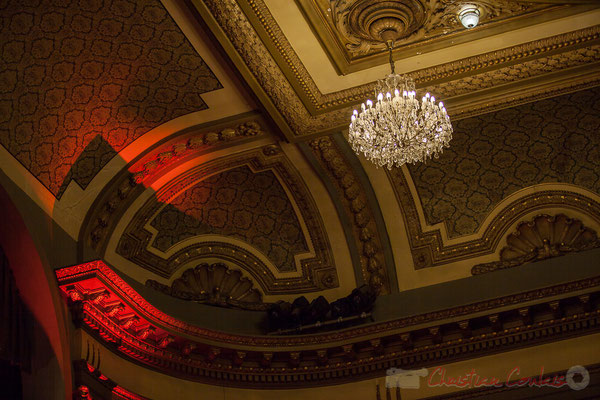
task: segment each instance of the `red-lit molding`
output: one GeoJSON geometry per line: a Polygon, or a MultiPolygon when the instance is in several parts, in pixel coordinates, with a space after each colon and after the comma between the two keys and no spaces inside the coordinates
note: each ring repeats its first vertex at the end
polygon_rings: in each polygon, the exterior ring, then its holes
{"type": "Polygon", "coordinates": [[[181,378],[211,383],[247,387],[296,387],[324,385],[383,375],[388,368],[438,365],[449,362],[594,332],[600,330],[600,312],[597,305],[600,292],[600,277],[591,278],[431,313],[329,333],[299,336],[255,336],[224,333],[192,325],[167,315],[146,301],[101,260],[55,270],[59,286],[70,307],[75,321],[118,354],[140,364],[181,378]]]}
{"type": "Polygon", "coordinates": [[[146,400],[148,399],[130,391],[118,385],[116,382],[102,374],[100,371],[85,360],[81,359],[73,362],[75,374],[75,381],[76,393],[74,398],[84,400],[112,399],[113,400],[146,400]]]}

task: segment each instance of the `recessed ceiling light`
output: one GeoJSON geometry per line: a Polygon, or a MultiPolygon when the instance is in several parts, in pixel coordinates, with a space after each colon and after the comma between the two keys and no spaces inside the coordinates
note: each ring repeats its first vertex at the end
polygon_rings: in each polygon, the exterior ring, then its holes
{"type": "Polygon", "coordinates": [[[470,5],[464,7],[459,14],[458,17],[462,24],[468,29],[474,28],[478,24],[480,15],[480,11],[478,10],[476,6],[470,5]]]}

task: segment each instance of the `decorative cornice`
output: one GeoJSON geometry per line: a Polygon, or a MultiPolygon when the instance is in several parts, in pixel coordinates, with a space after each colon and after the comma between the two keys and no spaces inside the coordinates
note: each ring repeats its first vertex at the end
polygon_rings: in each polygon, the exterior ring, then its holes
{"type": "Polygon", "coordinates": [[[68,300],[75,319],[94,335],[109,344],[109,348],[142,364],[185,379],[247,387],[282,387],[317,386],[383,375],[387,368],[439,364],[540,343],[597,331],[600,326],[600,311],[596,300],[600,277],[591,278],[432,313],[330,333],[285,337],[244,336],[213,331],[191,325],[165,314],[148,303],[103,263],[98,261],[56,270],[60,290],[68,300]]]}
{"type": "MultiPolygon", "coordinates": [[[[547,45],[542,45],[541,49],[527,50],[528,46],[520,53],[510,49],[471,58],[437,67],[435,69],[437,73],[427,74],[435,71],[418,71],[414,74],[419,85],[423,90],[434,93],[439,97],[450,99],[465,94],[472,94],[473,92],[503,85],[560,70],[565,70],[583,65],[592,65],[600,59],[600,45],[591,45],[587,47],[575,48],[569,51],[562,52],[550,51],[562,47],[563,43],[556,44],[549,41],[547,45]],[[487,70],[486,73],[480,73],[474,76],[466,76],[472,71],[487,70]],[[455,76],[462,76],[462,79],[450,80],[455,76]],[[532,58],[533,53],[538,57],[532,58]]],[[[580,39],[582,42],[599,39],[598,31],[594,34],[590,34],[580,39]]],[[[579,39],[566,40],[570,43],[577,44],[579,39]]]]}
{"type": "Polygon", "coordinates": [[[335,184],[346,212],[350,217],[353,229],[353,237],[360,252],[360,262],[364,281],[381,293],[385,294],[390,292],[390,283],[381,249],[383,248],[374,219],[372,210],[368,205],[368,201],[365,193],[353,171],[353,170],[330,137],[322,137],[311,141],[309,144],[318,160],[325,168],[331,179],[335,184]]]}
{"type": "Polygon", "coordinates": [[[454,121],[493,112],[504,109],[584,90],[600,85],[600,77],[596,72],[600,66],[600,62],[570,70],[568,74],[556,78],[554,82],[539,83],[535,77],[524,82],[513,82],[503,86],[496,90],[492,88],[488,90],[489,97],[476,98],[471,94],[465,94],[454,98],[452,102],[458,105],[452,115],[454,121]]]}
{"type": "Polygon", "coordinates": [[[574,7],[563,4],[543,4],[491,1],[471,1],[480,10],[480,20],[476,29],[465,30],[457,17],[463,5],[458,2],[413,0],[401,2],[378,2],[370,0],[338,0],[325,4],[307,0],[296,0],[312,29],[339,73],[347,74],[386,63],[387,53],[386,40],[381,37],[382,31],[386,31],[387,37],[392,36],[395,42],[395,60],[446,48],[450,46],[481,39],[509,31],[568,16],[584,11],[590,7],[574,7]]]}
{"type": "Polygon", "coordinates": [[[265,133],[260,125],[257,121],[248,121],[229,127],[213,131],[203,132],[190,138],[180,140],[176,142],[160,148],[147,155],[128,170],[133,174],[132,179],[138,184],[143,183],[166,169],[185,157],[187,157],[195,151],[209,147],[218,147],[219,144],[236,141],[245,138],[264,135],[265,133]]]}
{"type": "MultiPolygon", "coordinates": [[[[238,4],[231,0],[201,0],[227,37],[227,41],[232,44],[248,69],[288,125],[281,128],[286,132],[290,127],[293,133],[289,140],[302,136],[320,135],[344,128],[353,106],[372,94],[374,89],[373,83],[327,94],[321,92],[283,34],[262,0],[250,0],[238,4]]],[[[600,27],[593,27],[489,53],[410,73],[417,80],[417,86],[435,92],[436,86],[452,79],[451,90],[446,92],[444,100],[452,117],[461,118],[475,113],[469,105],[459,101],[454,105],[458,93],[470,92],[471,100],[479,104],[479,113],[505,108],[515,104],[515,92],[503,93],[507,81],[499,82],[495,70],[506,68],[502,74],[511,83],[517,84],[522,80],[516,66],[523,61],[535,62],[537,74],[529,75],[529,85],[522,85],[519,102],[535,101],[539,96],[530,93],[545,87],[543,96],[552,96],[552,90],[563,92],[577,89],[566,79],[581,77],[582,71],[572,71],[574,63],[587,70],[587,86],[600,84],[600,76],[595,68],[571,55],[581,47],[592,48],[598,42],[600,27]],[[474,95],[468,88],[475,73],[478,80],[494,82],[496,93],[478,92],[474,95]],[[559,53],[565,54],[557,60],[549,62],[539,57],[552,57],[559,53]],[[563,80],[556,76],[559,71],[564,71],[563,80]]]]}
{"type": "Polygon", "coordinates": [[[475,265],[470,272],[475,275],[518,266],[527,263],[560,256],[573,252],[577,252],[600,247],[600,240],[595,231],[585,227],[580,220],[570,218],[563,214],[553,216],[545,215],[538,215],[530,221],[518,223],[516,231],[507,236],[507,245],[500,252],[500,261],[475,265]]]}

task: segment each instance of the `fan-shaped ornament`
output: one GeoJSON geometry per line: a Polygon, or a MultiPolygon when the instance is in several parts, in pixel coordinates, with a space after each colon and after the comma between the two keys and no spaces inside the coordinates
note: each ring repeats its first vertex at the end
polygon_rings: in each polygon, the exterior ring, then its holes
{"type": "Polygon", "coordinates": [[[563,214],[553,216],[543,215],[536,216],[532,221],[519,223],[516,230],[507,237],[507,245],[500,252],[500,261],[476,265],[471,269],[473,275],[514,267],[531,262],[559,256],[569,253],[600,247],[600,241],[595,231],[587,227],[579,220],[570,218],[563,214]]]}
{"type": "Polygon", "coordinates": [[[146,280],[146,285],[174,297],[178,298],[217,306],[238,308],[254,310],[264,310],[268,308],[268,304],[263,304],[261,292],[253,287],[253,282],[243,275],[241,271],[229,269],[225,264],[219,263],[210,264],[204,263],[187,270],[169,286],[160,283],[154,280],[146,280]]]}

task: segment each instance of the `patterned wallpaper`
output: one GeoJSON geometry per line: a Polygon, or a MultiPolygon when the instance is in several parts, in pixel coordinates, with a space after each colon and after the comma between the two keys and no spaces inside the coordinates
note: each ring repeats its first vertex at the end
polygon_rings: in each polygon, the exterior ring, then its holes
{"type": "Polygon", "coordinates": [[[192,47],[158,0],[133,1],[121,0],[8,0],[0,3],[0,128],[0,143],[40,180],[53,194],[60,196],[71,178],[84,187],[112,156],[145,132],[175,117],[206,108],[200,94],[221,88],[221,84],[192,47]],[[78,167],[70,170],[77,159],[78,167]]]}
{"type": "Polygon", "coordinates": [[[491,210],[504,198],[518,190],[535,184],[547,182],[563,182],[577,185],[600,194],[600,88],[595,88],[454,122],[455,132],[449,148],[437,159],[410,166],[409,170],[415,183],[428,224],[445,222],[449,236],[454,237],[474,233],[491,210]]]}
{"type": "Polygon", "coordinates": [[[164,252],[177,243],[189,237],[204,234],[217,234],[239,239],[252,245],[269,258],[280,271],[295,271],[294,255],[308,250],[299,222],[286,193],[272,171],[254,173],[245,165],[212,176],[203,180],[180,194],[161,210],[150,224],[159,231],[152,246],[164,252]]]}

